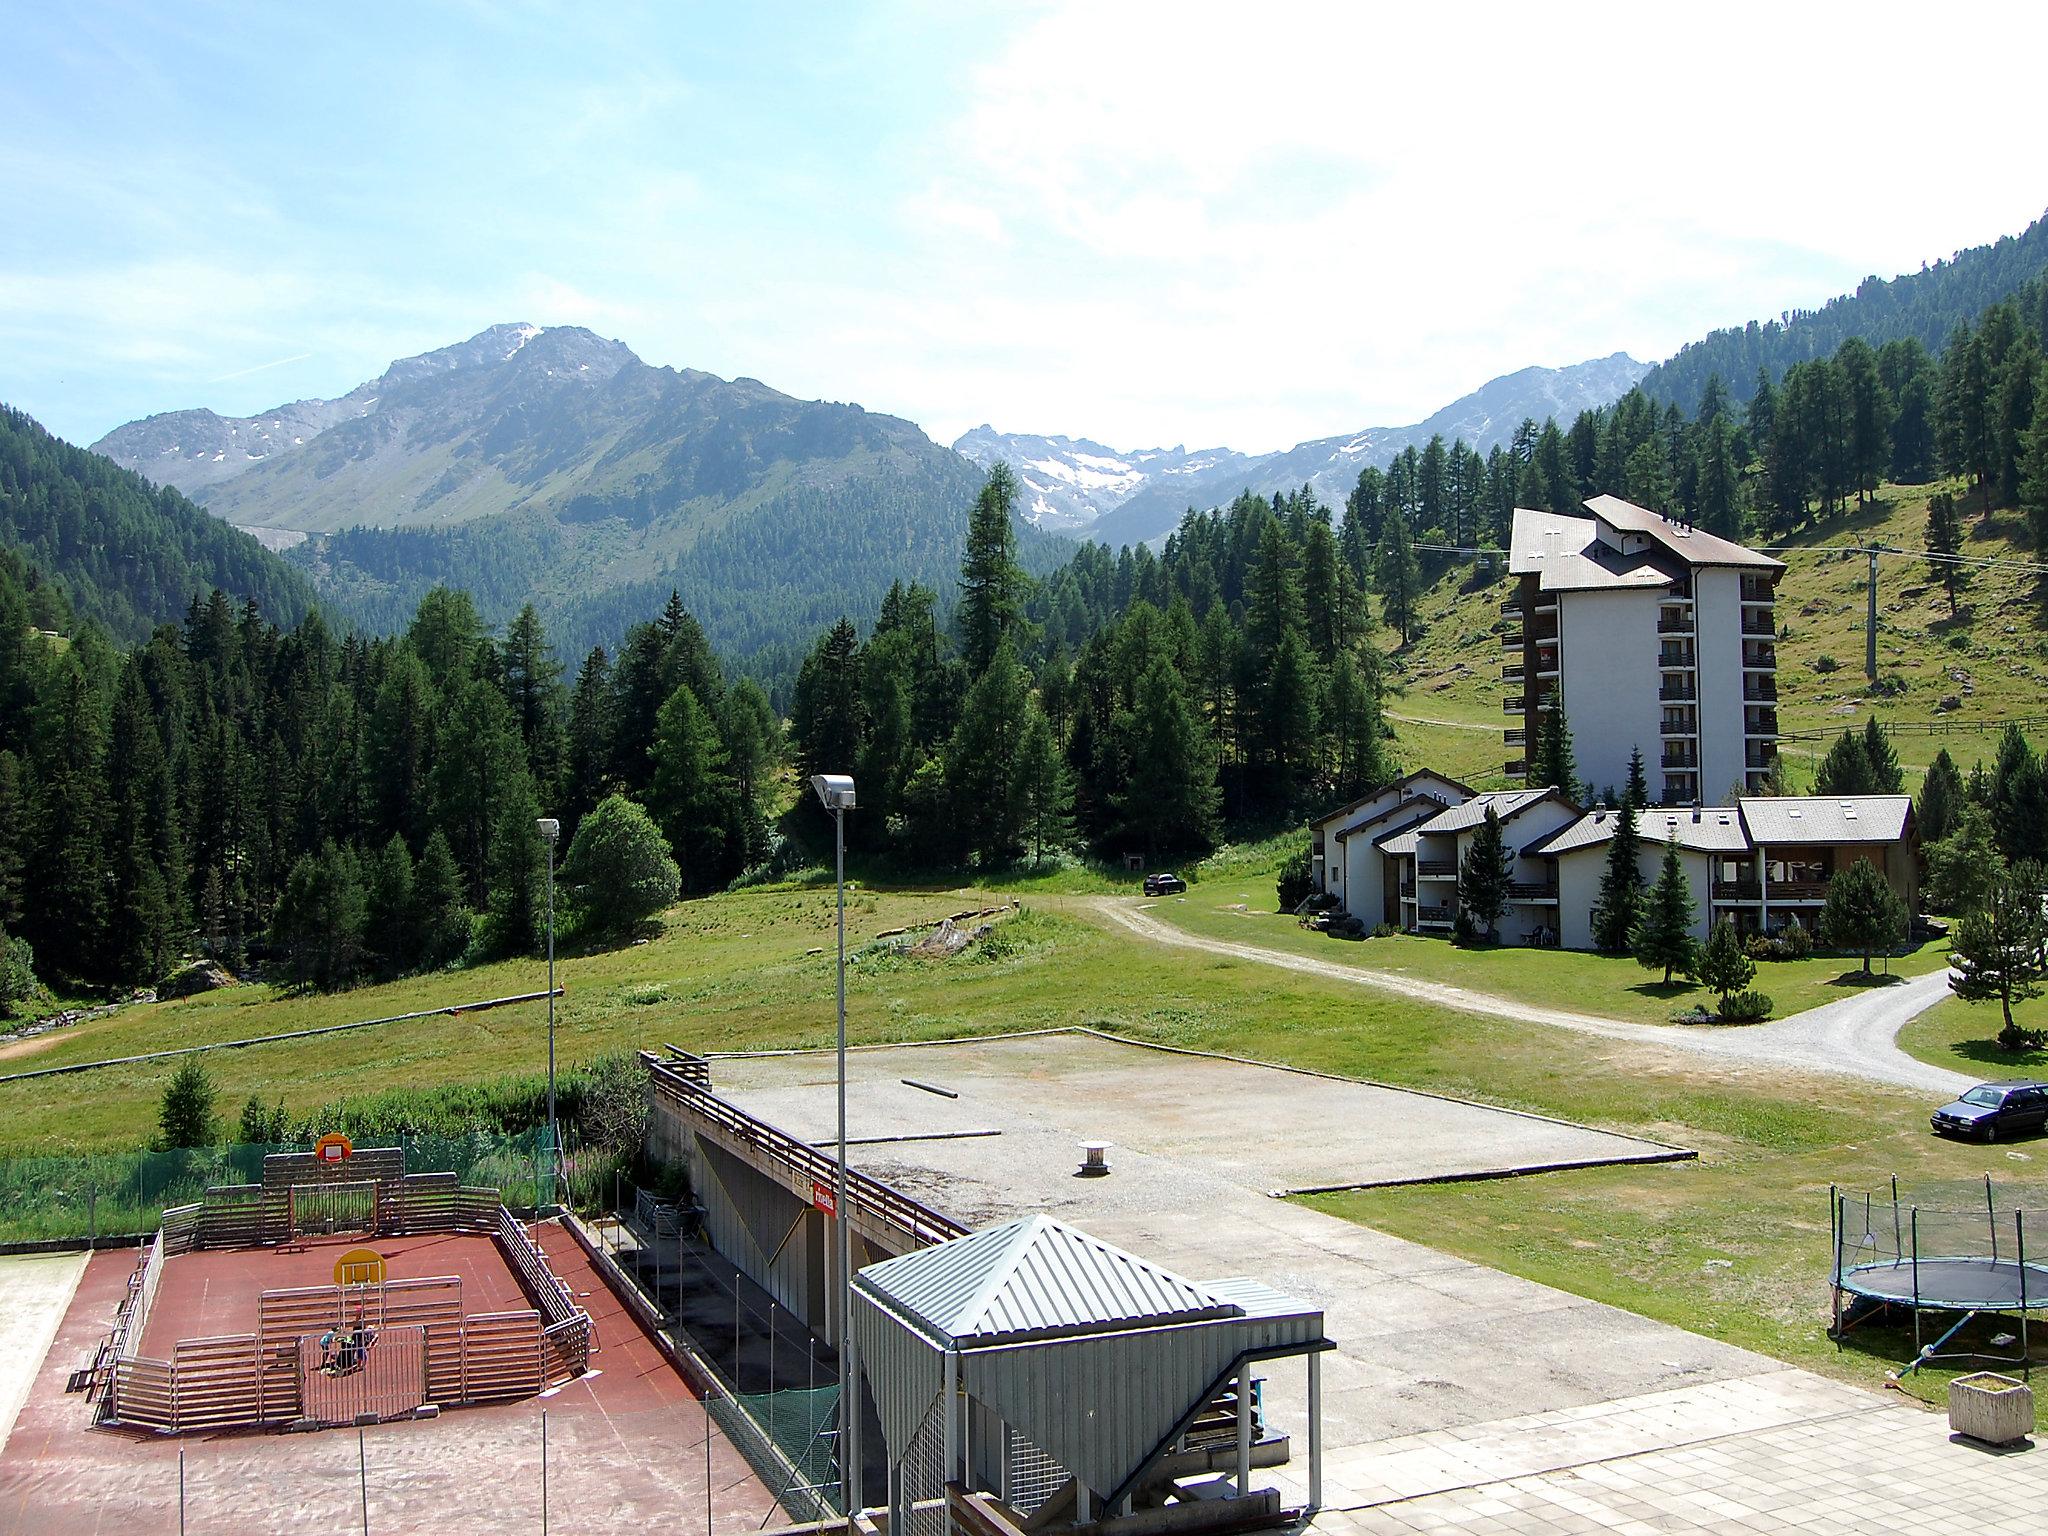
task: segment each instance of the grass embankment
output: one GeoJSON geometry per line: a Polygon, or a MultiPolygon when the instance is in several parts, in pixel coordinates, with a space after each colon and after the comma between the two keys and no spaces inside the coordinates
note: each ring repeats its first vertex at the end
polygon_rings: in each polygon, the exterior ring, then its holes
{"type": "MultiPolygon", "coordinates": [[[[1320,960],[1469,989],[1533,1005],[1635,1022],[1669,1023],[1675,1015],[1715,1003],[1713,992],[1679,977],[1669,986],[1627,957],[1507,945],[1490,948],[1461,948],[1444,939],[1403,934],[1345,942],[1301,927],[1296,917],[1272,911],[1274,895],[1269,878],[1262,883],[1211,881],[1194,890],[1185,902],[1161,902],[1151,914],[1197,934],[1307,955],[1320,960]]],[[[1863,978],[1859,958],[1832,955],[1759,964],[1753,985],[1771,997],[1781,1018],[1886,984],[1885,960],[1874,960],[1875,976],[1863,978]]],[[[1893,979],[1924,974],[1946,963],[1946,943],[1927,943],[1893,956],[1888,965],[1893,979]]]]}
{"type": "MultiPolygon", "coordinates": [[[[2007,1052],[1995,1042],[2004,1020],[1997,1003],[1970,1003],[1951,996],[1910,1022],[1900,1033],[1897,1043],[1910,1054],[1929,1063],[1987,1079],[2048,1076],[2048,1048],[2007,1052]]],[[[2019,1027],[2048,1031],[2048,996],[2018,1004],[2013,1011],[2019,1027]]],[[[2042,1161],[2048,1164],[2048,1149],[2044,1149],[2042,1161]]]]}
{"type": "MultiPolygon", "coordinates": [[[[1783,541],[1786,567],[1776,608],[1780,729],[1793,733],[1861,726],[1866,717],[1920,727],[1893,737],[1910,786],[1942,747],[1965,768],[1996,751],[1995,720],[2048,714],[2048,642],[2036,577],[2020,571],[1977,570],[1955,616],[1923,561],[1888,556],[1879,563],[1879,675],[1884,692],[1870,692],[1864,676],[1867,557],[1824,553],[1826,546],[1880,544],[1903,549],[1923,549],[1927,498],[1945,488],[1965,504],[1966,555],[2035,561],[2022,516],[2008,509],[1984,516],[1958,481],[1920,486],[1883,486],[1871,505],[1807,528],[1783,541]]],[[[1485,566],[1454,565],[1430,588],[1421,605],[1417,639],[1389,658],[1390,710],[1405,767],[1435,766],[1482,787],[1503,787],[1502,766],[1515,750],[1464,725],[1503,727],[1500,634],[1508,625],[1498,606],[1510,590],[1502,561],[1485,566]]],[[[1781,748],[1794,790],[1807,788],[1827,741],[1791,740],[1781,748]]]]}

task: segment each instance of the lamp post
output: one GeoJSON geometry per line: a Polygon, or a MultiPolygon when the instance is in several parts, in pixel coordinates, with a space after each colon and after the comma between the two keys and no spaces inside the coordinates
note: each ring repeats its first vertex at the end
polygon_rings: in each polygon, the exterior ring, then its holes
{"type": "Polygon", "coordinates": [[[554,920],[553,906],[554,856],[560,833],[560,822],[554,818],[539,818],[536,824],[547,850],[547,885],[546,912],[548,1045],[548,1203],[551,1210],[557,1203],[558,1136],[556,1095],[554,920]]]}
{"type": "Polygon", "coordinates": [[[855,786],[850,775],[822,774],[811,777],[813,791],[834,820],[837,900],[837,1146],[834,1175],[834,1213],[839,1291],[840,1400],[838,1445],[841,1459],[842,1502],[850,1530],[859,1499],[858,1397],[851,1320],[851,1249],[846,1190],[847,1102],[845,981],[844,812],[856,807],[855,786]]]}

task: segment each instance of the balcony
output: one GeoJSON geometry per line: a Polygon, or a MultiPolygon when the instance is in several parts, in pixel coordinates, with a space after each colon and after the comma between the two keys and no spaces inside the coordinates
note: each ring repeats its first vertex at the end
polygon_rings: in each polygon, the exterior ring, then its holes
{"type": "Polygon", "coordinates": [[[1659,701],[1672,702],[1689,702],[1697,699],[1697,687],[1689,681],[1680,679],[1666,679],[1658,694],[1659,701]]]}
{"type": "Polygon", "coordinates": [[[1752,612],[1745,612],[1742,620],[1741,631],[1745,636],[1762,637],[1774,637],[1774,619],[1770,613],[1752,612]]]}
{"type": "Polygon", "coordinates": [[[1549,882],[1510,881],[1507,891],[1510,900],[1529,902],[1556,902],[1559,898],[1558,886],[1549,882]]]}
{"type": "Polygon", "coordinates": [[[1417,875],[1430,878],[1456,877],[1458,870],[1456,860],[1433,859],[1429,860],[1417,859],[1417,875]]]}
{"type": "Polygon", "coordinates": [[[1451,927],[1454,920],[1453,908],[1446,905],[1418,907],[1416,922],[1418,927],[1451,927]]]}
{"type": "Polygon", "coordinates": [[[1525,666],[1520,663],[1504,666],[1502,670],[1502,680],[1511,683],[1519,683],[1525,680],[1525,666]]]}
{"type": "Polygon", "coordinates": [[[1741,581],[1741,601],[1745,603],[1774,603],[1774,585],[1767,580],[1757,577],[1745,575],[1741,581]]]}
{"type": "Polygon", "coordinates": [[[1771,883],[1768,888],[1768,900],[1774,904],[1785,902],[1822,902],[1826,898],[1828,886],[1826,881],[1789,881],[1771,883]]]}
{"type": "Polygon", "coordinates": [[[1667,747],[1661,759],[1661,767],[1668,770],[1696,771],[1699,765],[1697,751],[1675,751],[1667,747]]]}
{"type": "Polygon", "coordinates": [[[1752,706],[1746,709],[1745,731],[1748,736],[1775,737],[1778,733],[1778,718],[1774,708],[1760,708],[1752,706]]]}
{"type": "Polygon", "coordinates": [[[1412,900],[1416,892],[1414,881],[1406,881],[1399,886],[1399,893],[1402,899],[1412,900]]]}
{"type": "Polygon", "coordinates": [[[1753,740],[1746,743],[1745,768],[1752,771],[1763,771],[1769,769],[1776,756],[1774,742],[1770,740],[1753,740]]]}
{"type": "Polygon", "coordinates": [[[1744,648],[1743,665],[1746,670],[1757,671],[1775,671],[1775,648],[1771,643],[1746,642],[1744,648]]]}
{"type": "Polygon", "coordinates": [[[1504,765],[1504,776],[1513,781],[1525,781],[1527,777],[1527,765],[1525,760],[1508,760],[1504,765]]]}
{"type": "Polygon", "coordinates": [[[1776,703],[1777,693],[1774,677],[1761,676],[1745,680],[1743,691],[1743,698],[1746,703],[1776,703]]]}
{"type": "Polygon", "coordinates": [[[1689,714],[1677,715],[1668,712],[1660,721],[1660,735],[1664,737],[1692,737],[1698,734],[1697,720],[1689,714]]]}
{"type": "Polygon", "coordinates": [[[1517,595],[1506,600],[1500,605],[1499,612],[1502,617],[1510,619],[1518,619],[1523,617],[1526,611],[1521,597],[1517,595]]]}
{"type": "Polygon", "coordinates": [[[1693,632],[1693,621],[1688,617],[1665,616],[1660,616],[1656,626],[1657,633],[1687,635],[1693,632]]]}
{"type": "Polygon", "coordinates": [[[1525,635],[1520,629],[1503,632],[1499,637],[1502,648],[1506,650],[1521,650],[1525,643],[1525,635]]]}
{"type": "Polygon", "coordinates": [[[1716,902],[1739,902],[1752,903],[1761,900],[1761,884],[1753,880],[1714,881],[1711,888],[1712,899],[1716,902]]]}
{"type": "Polygon", "coordinates": [[[1658,664],[1662,670],[1690,670],[1694,668],[1694,655],[1689,649],[1667,648],[1660,654],[1658,664]]]}
{"type": "Polygon", "coordinates": [[[1539,652],[1537,657],[1536,672],[1538,677],[1554,677],[1558,675],[1559,665],[1557,654],[1553,651],[1547,653],[1539,652]]]}
{"type": "Polygon", "coordinates": [[[1503,745],[1514,747],[1525,746],[1527,733],[1525,727],[1503,729],[1503,745]]]}

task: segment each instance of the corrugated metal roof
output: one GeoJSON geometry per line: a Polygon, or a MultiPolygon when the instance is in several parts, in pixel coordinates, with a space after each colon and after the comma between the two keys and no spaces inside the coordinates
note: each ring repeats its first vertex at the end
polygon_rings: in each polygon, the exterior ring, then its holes
{"type": "Polygon", "coordinates": [[[1496,817],[1504,823],[1541,800],[1557,795],[1557,791],[1548,787],[1511,791],[1495,791],[1483,793],[1464,803],[1444,810],[1415,829],[1420,836],[1462,831],[1479,825],[1484,821],[1486,810],[1491,807],[1496,817]]]}
{"type": "MultiPolygon", "coordinates": [[[[1749,845],[1736,808],[1706,807],[1700,810],[1696,821],[1691,809],[1669,810],[1652,807],[1638,813],[1638,834],[1645,842],[1674,843],[1683,848],[1719,853],[1747,852],[1749,845]]],[[[1620,810],[1596,810],[1526,846],[1522,851],[1526,856],[1559,856],[1610,842],[1620,822],[1620,810]]]]}
{"type": "Polygon", "coordinates": [[[1129,1326],[1229,1318],[1241,1315],[1240,1307],[1173,1273],[1046,1216],[1035,1214],[861,1269],[857,1282],[900,1312],[953,1344],[1116,1330],[1129,1326]]]}
{"type": "Polygon", "coordinates": [[[1737,803],[1750,839],[1756,845],[1780,846],[1808,844],[1888,843],[1902,839],[1911,810],[1911,799],[1906,794],[1838,797],[1741,797],[1737,803]]]}

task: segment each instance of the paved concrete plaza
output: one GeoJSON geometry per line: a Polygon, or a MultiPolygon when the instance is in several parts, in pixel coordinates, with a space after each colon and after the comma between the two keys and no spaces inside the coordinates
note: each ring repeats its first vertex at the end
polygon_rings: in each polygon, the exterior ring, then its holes
{"type": "Polygon", "coordinates": [[[0,1256],[0,1451],[4,1449],[17,1416],[32,1387],[86,1265],[85,1253],[25,1256],[0,1256]]]}
{"type": "MultiPolygon", "coordinates": [[[[1523,1533],[2039,1531],[2048,1527],[2048,1460],[2033,1452],[1999,1455],[1950,1440],[1944,1420],[1897,1396],[1882,1396],[1270,1197],[1274,1188],[1380,1180],[1627,1150],[1628,1139],[1344,1082],[1068,1034],[854,1051],[850,1058],[851,1161],[973,1226],[1040,1208],[1199,1280],[1251,1274],[1323,1307],[1337,1351],[1325,1359],[1325,1505],[1313,1528],[1338,1534],[1448,1530],[1523,1533]],[[1115,1141],[1109,1178],[1074,1177],[1081,1138],[1115,1141]],[[950,1099],[904,1084],[905,1077],[958,1094],[950,1099]]],[[[833,1074],[829,1052],[717,1059],[713,1085],[751,1111],[815,1141],[833,1134],[833,1074]]],[[[1298,1503],[1307,1497],[1301,1373],[1283,1368],[1266,1385],[1269,1417],[1295,1435],[1294,1462],[1265,1476],[1298,1503]]]]}

